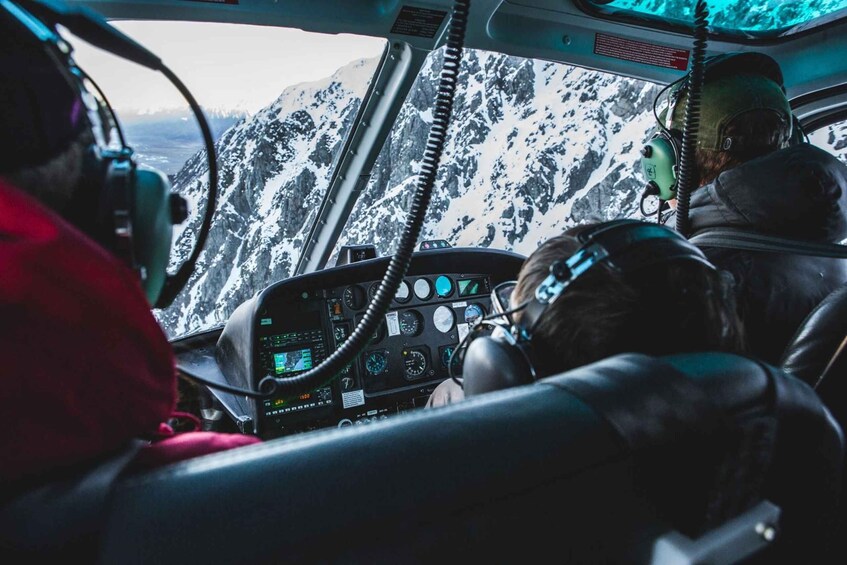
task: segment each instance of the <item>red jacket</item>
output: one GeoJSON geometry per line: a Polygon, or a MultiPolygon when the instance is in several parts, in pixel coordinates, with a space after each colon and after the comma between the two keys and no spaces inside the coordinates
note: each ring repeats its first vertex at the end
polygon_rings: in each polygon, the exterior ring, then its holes
{"type": "MultiPolygon", "coordinates": [[[[29,196],[0,180],[0,359],[2,363],[2,402],[5,424],[2,436],[0,479],[2,484],[47,473],[52,475],[115,450],[133,438],[161,439],[160,425],[173,413],[177,399],[175,365],[172,349],[150,311],[147,300],[134,274],[111,254],[29,196]]],[[[182,434],[142,451],[138,461],[145,467],[258,441],[254,437],[201,433],[182,434]]]]}

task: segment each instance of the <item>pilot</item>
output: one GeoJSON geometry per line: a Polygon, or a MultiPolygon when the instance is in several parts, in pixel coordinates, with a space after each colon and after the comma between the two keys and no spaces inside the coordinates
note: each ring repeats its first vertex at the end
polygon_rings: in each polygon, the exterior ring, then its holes
{"type": "Polygon", "coordinates": [[[500,288],[492,294],[493,310],[500,313],[518,309],[509,316],[487,316],[493,321],[499,317],[511,322],[495,329],[492,338],[477,338],[485,348],[472,341],[465,355],[464,382],[449,379],[441,383],[430,396],[428,406],[438,406],[462,400],[466,396],[517,385],[582,366],[619,353],[632,352],[656,355],[703,351],[743,352],[742,329],[735,310],[730,280],[709,263],[701,252],[669,228],[630,220],[580,225],[546,241],[525,260],[511,294],[504,300],[500,288]],[[531,311],[533,298],[549,279],[554,265],[565,260],[575,274],[580,269],[578,259],[594,243],[603,244],[608,251],[623,244],[623,249],[592,265],[580,263],[589,268],[574,277],[545,310],[531,311]],[[631,230],[662,230],[645,232],[654,240],[627,246],[628,238],[641,239],[631,230]],[[513,365],[513,355],[501,356],[501,345],[516,341],[520,347],[510,346],[505,350],[520,350],[520,358],[513,365]]]}
{"type": "Polygon", "coordinates": [[[70,475],[124,449],[129,443],[142,445],[128,464],[137,469],[153,467],[189,457],[258,442],[253,436],[195,431],[176,435],[169,423],[177,405],[177,380],[173,350],[152,314],[138,275],[98,240],[90,228],[102,204],[102,175],[90,174],[87,164],[99,136],[110,133],[98,130],[83,94],[61,59],[5,9],[0,9],[0,300],[2,391],[4,419],[0,492],[6,495],[70,475]]]}
{"type": "MultiPolygon", "coordinates": [[[[749,52],[718,56],[707,63],[702,99],[702,114],[695,157],[699,188],[692,193],[689,212],[691,237],[720,228],[732,228],[773,236],[818,243],[837,243],[847,237],[847,166],[828,153],[808,143],[792,113],[784,90],[782,72],[777,62],[764,54],[749,52]]],[[[802,321],[821,300],[847,280],[847,263],[842,260],[809,256],[712,248],[705,248],[706,256],[718,267],[731,273],[735,280],[739,314],[744,324],[749,353],[773,364],[779,363],[785,348],[802,321]]],[[[671,131],[682,131],[688,91],[683,90],[668,121],[667,111],[660,118],[668,122],[671,131]]]]}

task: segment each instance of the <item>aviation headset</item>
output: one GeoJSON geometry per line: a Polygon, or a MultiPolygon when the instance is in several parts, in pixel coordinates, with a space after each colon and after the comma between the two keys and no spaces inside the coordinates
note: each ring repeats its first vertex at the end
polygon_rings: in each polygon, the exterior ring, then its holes
{"type": "MultiPolygon", "coordinates": [[[[627,273],[647,267],[678,261],[693,261],[714,269],[701,250],[670,228],[638,220],[615,220],[587,229],[576,236],[582,245],[574,254],[550,264],[549,274],[539,285],[529,300],[511,310],[488,316],[475,329],[485,325],[496,328],[490,336],[476,337],[467,347],[463,362],[463,388],[467,396],[529,383],[542,376],[537,369],[532,344],[534,330],[549,308],[575,281],[598,265],[605,265],[621,273],[627,273]],[[519,322],[507,324],[491,322],[493,318],[502,317],[522,310],[519,322]]],[[[491,299],[495,308],[500,299],[496,288],[491,299]]]]}
{"type": "MultiPolygon", "coordinates": [[[[735,117],[746,111],[760,109],[771,110],[780,114],[788,121],[791,129],[788,145],[803,143],[805,137],[798,120],[792,113],[786,97],[782,72],[777,62],[765,54],[753,52],[735,52],[710,57],[705,61],[704,74],[706,83],[735,75],[750,75],[748,90],[756,89],[756,97],[733,96],[732,87],[727,88],[723,100],[702,102],[701,114],[720,110],[721,101],[727,103],[731,109],[729,113],[714,117],[704,115],[701,119],[700,145],[718,151],[734,151],[750,149],[750,145],[742,136],[726,136],[723,130],[735,117]],[[710,137],[704,144],[703,134],[705,128],[715,128],[710,137]],[[712,111],[707,105],[718,105],[712,111]]],[[[653,110],[657,123],[657,129],[641,150],[641,168],[648,181],[644,196],[658,195],[662,202],[676,198],[677,178],[677,169],[680,162],[683,131],[671,126],[681,102],[687,96],[691,72],[661,90],[653,102],[653,110]],[[665,91],[670,91],[667,98],[667,106],[662,115],[656,114],[656,107],[665,91]]]]}
{"type": "MultiPolygon", "coordinates": [[[[165,308],[184,285],[187,276],[174,284],[170,279],[177,278],[167,273],[172,239],[172,225],[181,223],[187,218],[187,203],[181,196],[172,192],[168,177],[159,171],[136,163],[132,149],[126,145],[114,112],[100,89],[73,60],[71,48],[42,16],[41,8],[58,11],[49,13],[86,19],[90,32],[102,34],[104,29],[114,32],[110,40],[119,45],[125,37],[90,13],[75,11],[57,3],[45,4],[0,0],[0,22],[5,30],[12,30],[25,41],[35,41],[78,98],[77,108],[81,109],[84,130],[89,130],[93,138],[87,149],[83,165],[83,180],[78,185],[66,215],[71,222],[117,257],[139,275],[141,285],[151,305],[165,308]],[[116,132],[121,146],[112,142],[112,132],[116,132]],[[92,22],[99,26],[103,29],[91,29],[92,22]]],[[[38,108],[38,119],[49,123],[51,108],[38,108]]]]}

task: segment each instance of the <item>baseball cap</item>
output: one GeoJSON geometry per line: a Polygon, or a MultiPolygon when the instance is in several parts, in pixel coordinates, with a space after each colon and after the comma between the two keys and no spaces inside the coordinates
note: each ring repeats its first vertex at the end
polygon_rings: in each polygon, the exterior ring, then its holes
{"type": "MultiPolygon", "coordinates": [[[[733,141],[726,133],[728,127],[736,118],[750,111],[769,110],[779,114],[790,126],[792,122],[790,106],[785,93],[781,69],[774,59],[762,53],[752,52],[723,54],[707,59],[701,100],[700,125],[698,135],[698,147],[716,151],[730,149],[733,141]]],[[[671,92],[671,97],[678,97],[671,118],[671,128],[682,130],[688,94],[687,83],[671,92]]],[[[666,111],[661,118],[666,123],[666,111]]]]}

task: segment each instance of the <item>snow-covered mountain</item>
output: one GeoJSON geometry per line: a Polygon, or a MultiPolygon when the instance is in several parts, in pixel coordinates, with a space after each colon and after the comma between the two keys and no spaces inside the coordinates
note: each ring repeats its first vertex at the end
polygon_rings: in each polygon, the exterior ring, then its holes
{"type": "MultiPolygon", "coordinates": [[[[659,88],[651,84],[559,64],[466,50],[453,119],[422,238],[445,238],[454,246],[490,246],[529,254],[539,243],[568,226],[590,220],[640,216],[638,204],[643,182],[637,165],[641,143],[654,127],[649,109],[659,88]]],[[[222,324],[236,306],[266,285],[290,275],[327,188],[331,170],[375,68],[376,60],[360,60],[344,67],[324,81],[288,87],[273,104],[225,132],[217,144],[221,184],[216,221],[194,277],[173,306],[157,315],[170,336],[222,324]]],[[[338,245],[374,243],[381,254],[390,254],[399,239],[423,154],[441,61],[437,51],[420,74],[375,165],[370,182],[349,219],[338,245]]],[[[202,209],[208,184],[205,155],[198,152],[176,176],[175,187],[188,198],[194,209],[202,209]]],[[[190,252],[199,216],[180,228],[176,246],[180,261],[190,252]]],[[[847,154],[847,126],[820,143],[847,154]]]]}
{"type": "MultiPolygon", "coordinates": [[[[454,246],[489,246],[529,253],[543,240],[589,218],[610,218],[635,214],[643,182],[636,172],[640,143],[654,126],[648,110],[658,89],[651,84],[564,65],[469,50],[464,58],[459,91],[435,190],[422,237],[447,239],[454,246]]],[[[425,68],[374,168],[372,180],[345,228],[341,243],[374,243],[382,254],[389,253],[397,242],[413,190],[430,120],[430,108],[441,65],[440,57],[430,57],[430,66],[425,68]]]]}
{"type": "MultiPolygon", "coordinates": [[[[305,234],[315,217],[327,187],[333,165],[378,61],[373,58],[349,63],[327,79],[288,87],[272,104],[226,131],[217,142],[219,189],[216,217],[207,244],[189,284],[170,308],[158,313],[160,321],[170,335],[178,335],[222,322],[238,304],[269,283],[289,275],[297,259],[305,234]]],[[[192,157],[174,179],[174,188],[185,196],[192,210],[203,211],[208,188],[208,170],[205,152],[199,152],[192,157]]],[[[175,236],[175,263],[181,263],[192,250],[201,217],[195,213],[189,221],[178,227],[175,236]]]]}

